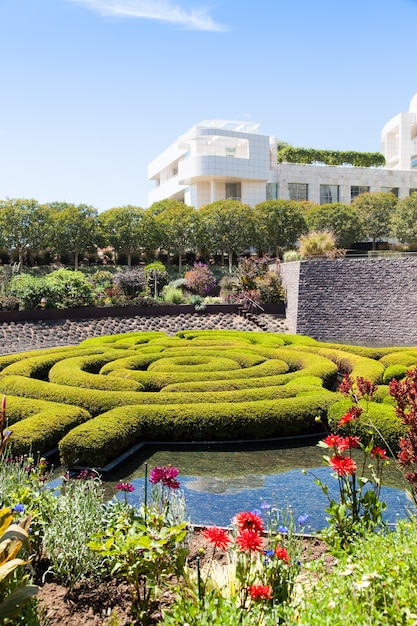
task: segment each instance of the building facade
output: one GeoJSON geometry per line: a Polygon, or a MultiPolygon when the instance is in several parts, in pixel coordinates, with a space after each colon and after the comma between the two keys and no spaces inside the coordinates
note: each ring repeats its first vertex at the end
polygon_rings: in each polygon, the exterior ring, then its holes
{"type": "Polygon", "coordinates": [[[390,191],[400,198],[406,197],[417,190],[417,93],[411,101],[409,112],[399,114],[386,124],[381,135],[382,151],[386,160],[386,167],[355,167],[277,163],[277,142],[275,137],[258,133],[259,125],[246,122],[219,120],[206,120],[190,129],[148,165],[148,179],[155,181],[155,187],[149,194],[149,204],[168,198],[176,199],[196,208],[220,200],[236,198],[251,206],[270,199],[306,200],[319,204],[339,202],[348,204],[360,193],[367,192],[390,191]]]}

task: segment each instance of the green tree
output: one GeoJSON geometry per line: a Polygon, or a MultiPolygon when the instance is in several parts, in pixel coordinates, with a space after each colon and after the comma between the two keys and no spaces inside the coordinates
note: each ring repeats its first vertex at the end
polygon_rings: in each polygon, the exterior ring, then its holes
{"type": "Polygon", "coordinates": [[[75,268],[78,269],[79,263],[79,255],[87,250],[98,246],[102,246],[103,242],[98,224],[98,211],[94,208],[85,204],[79,205],[65,204],[53,213],[53,237],[55,249],[58,253],[69,252],[73,254],[75,268]]]}
{"type": "Polygon", "coordinates": [[[413,193],[411,196],[399,200],[392,218],[392,228],[394,236],[398,238],[402,243],[417,243],[417,193],[413,193]]]}
{"type": "Polygon", "coordinates": [[[195,247],[195,237],[196,211],[191,207],[179,201],[173,200],[167,200],[160,203],[156,206],[152,205],[151,209],[156,212],[155,221],[158,227],[160,240],[160,247],[168,251],[168,263],[170,259],[170,254],[177,254],[179,261],[179,273],[182,274],[182,257],[187,250],[193,250],[195,247]]]}
{"type": "Polygon", "coordinates": [[[257,221],[257,234],[260,249],[265,250],[274,250],[277,258],[281,249],[294,245],[299,237],[308,230],[306,219],[306,212],[304,203],[290,200],[269,200],[256,205],[254,211],[257,221]]]}
{"type": "Polygon", "coordinates": [[[101,230],[103,238],[115,250],[116,260],[121,251],[127,254],[129,268],[131,267],[132,255],[141,248],[142,231],[141,227],[144,209],[130,205],[116,208],[112,208],[99,214],[98,219],[99,226],[101,230]]]}
{"type": "Polygon", "coordinates": [[[49,228],[50,222],[49,213],[46,207],[39,204],[36,200],[30,199],[9,199],[0,201],[0,243],[2,247],[18,255],[19,262],[23,264],[26,249],[37,250],[48,247],[49,241],[49,228]]]}
{"type": "Polygon", "coordinates": [[[391,219],[396,207],[398,200],[394,194],[387,192],[367,192],[359,195],[353,200],[352,204],[360,213],[363,226],[364,235],[368,237],[372,240],[372,249],[376,250],[376,240],[382,238],[388,238],[391,233],[391,219]]]}
{"type": "Polygon", "coordinates": [[[222,253],[227,252],[229,263],[229,273],[232,273],[233,254],[240,254],[255,245],[256,240],[255,217],[254,210],[248,205],[236,200],[229,199],[217,201],[202,207],[198,210],[199,222],[199,241],[210,242],[211,251],[216,250],[222,253]]]}
{"type": "Polygon", "coordinates": [[[350,248],[353,243],[361,240],[363,233],[363,226],[360,212],[355,206],[338,203],[329,204],[315,205],[306,212],[306,217],[309,230],[320,231],[327,230],[332,232],[336,238],[336,246],[340,248],[350,248]]]}

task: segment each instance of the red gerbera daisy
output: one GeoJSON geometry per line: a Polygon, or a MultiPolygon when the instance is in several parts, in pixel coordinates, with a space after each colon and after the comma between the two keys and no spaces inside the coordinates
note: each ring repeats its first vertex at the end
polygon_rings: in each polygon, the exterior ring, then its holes
{"type": "Polygon", "coordinates": [[[236,543],[239,547],[241,551],[254,552],[258,552],[262,551],[262,539],[258,532],[254,530],[244,529],[239,532],[236,538],[236,543]]]}
{"type": "Polygon", "coordinates": [[[279,559],[283,561],[284,563],[289,564],[290,562],[290,557],[286,548],[281,546],[277,546],[275,549],[275,556],[279,559]]]}
{"type": "Polygon", "coordinates": [[[264,600],[271,600],[273,597],[273,591],[271,585],[251,585],[248,589],[250,598],[255,601],[264,600]]]}
{"type": "Polygon", "coordinates": [[[202,535],[211,543],[216,547],[221,549],[226,550],[228,546],[231,542],[231,538],[226,530],[215,526],[206,529],[202,531],[202,535]]]}
{"type": "Polygon", "coordinates": [[[330,466],[340,475],[352,475],[356,471],[357,467],[356,463],[352,458],[339,455],[334,455],[329,461],[330,466]]]}
{"type": "Polygon", "coordinates": [[[240,530],[254,530],[261,533],[264,529],[264,525],[263,521],[261,517],[255,513],[249,512],[240,512],[234,517],[233,522],[238,528],[240,530]]]}

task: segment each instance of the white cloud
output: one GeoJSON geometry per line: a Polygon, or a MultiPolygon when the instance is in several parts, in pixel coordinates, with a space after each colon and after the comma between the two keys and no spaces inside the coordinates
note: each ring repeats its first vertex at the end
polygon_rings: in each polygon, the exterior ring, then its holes
{"type": "Polygon", "coordinates": [[[204,8],[196,9],[188,11],[174,4],[169,0],[70,0],[86,7],[99,13],[103,16],[112,16],[131,17],[158,20],[180,25],[189,29],[212,31],[224,31],[225,27],[216,23],[204,8]]]}

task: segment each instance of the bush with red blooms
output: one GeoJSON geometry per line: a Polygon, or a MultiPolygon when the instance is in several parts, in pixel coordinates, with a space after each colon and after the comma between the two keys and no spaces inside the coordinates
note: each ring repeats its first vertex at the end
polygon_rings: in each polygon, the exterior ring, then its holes
{"type": "MultiPolygon", "coordinates": [[[[229,572],[229,583],[216,590],[221,594],[233,589],[236,594],[237,606],[244,611],[254,603],[266,605],[264,609],[287,601],[290,597],[294,582],[300,568],[301,536],[294,531],[295,527],[288,514],[287,526],[277,522],[279,512],[267,505],[262,510],[240,512],[232,519],[232,530],[212,526],[202,531],[203,535],[215,549],[225,551],[229,572]],[[261,517],[264,512],[266,521],[261,517]]],[[[215,575],[210,566],[202,573],[201,599],[203,601],[206,593],[213,593],[215,575]]],[[[308,516],[301,516],[304,520],[308,516]]]]}
{"type": "Polygon", "coordinates": [[[417,367],[406,372],[406,378],[400,381],[393,379],[389,385],[390,395],[394,397],[396,402],[396,415],[400,418],[407,429],[407,435],[399,439],[399,444],[400,450],[397,457],[399,466],[404,473],[404,477],[407,482],[408,490],[415,505],[417,506],[417,367]]]}
{"type": "Polygon", "coordinates": [[[357,420],[363,419],[371,425],[367,407],[377,388],[373,383],[359,376],[355,381],[347,374],[337,390],[352,400],[352,406],[339,420],[338,425],[343,434],[330,434],[317,444],[329,452],[322,459],[333,471],[338,483],[338,498],[332,497],[328,485],[315,475],[315,481],[321,488],[330,503],[325,510],[328,514],[328,527],[322,531],[322,537],[328,544],[330,549],[336,554],[350,549],[357,538],[384,526],[382,514],[386,507],[385,503],[380,500],[383,468],[388,461],[386,449],[374,445],[372,435],[368,442],[363,442],[360,437],[354,436],[350,431],[352,424],[357,420]]]}

